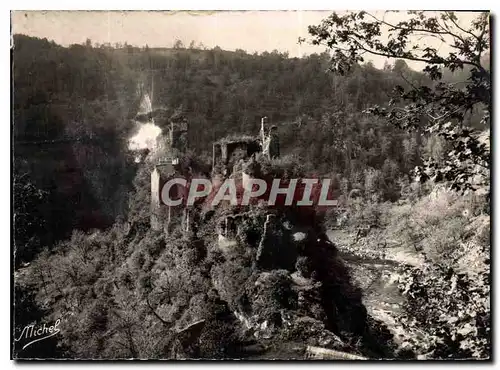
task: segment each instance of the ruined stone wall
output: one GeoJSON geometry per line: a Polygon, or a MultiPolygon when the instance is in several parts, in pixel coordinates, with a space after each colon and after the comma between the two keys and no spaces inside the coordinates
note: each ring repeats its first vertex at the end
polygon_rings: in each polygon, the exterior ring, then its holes
{"type": "Polygon", "coordinates": [[[268,135],[264,136],[263,143],[263,153],[271,159],[276,158],[280,156],[280,149],[279,138],[277,133],[277,129],[274,125],[270,130],[268,135]]]}
{"type": "Polygon", "coordinates": [[[259,142],[256,138],[255,140],[245,140],[214,143],[213,148],[213,169],[221,172],[224,174],[229,175],[233,172],[233,167],[241,161],[249,159],[253,155],[261,151],[261,147],[259,142]]]}
{"type": "Polygon", "coordinates": [[[170,145],[173,157],[179,157],[186,153],[188,148],[188,140],[187,133],[188,135],[187,123],[185,120],[180,122],[171,122],[171,125],[169,133],[169,137],[170,145]]]}

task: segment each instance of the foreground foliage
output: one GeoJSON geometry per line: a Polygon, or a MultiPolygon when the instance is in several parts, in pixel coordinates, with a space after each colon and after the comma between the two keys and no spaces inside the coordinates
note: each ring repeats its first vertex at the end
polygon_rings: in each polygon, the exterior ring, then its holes
{"type": "Polygon", "coordinates": [[[477,175],[481,176],[481,185],[489,182],[489,171],[490,153],[486,143],[482,142],[466,123],[474,111],[481,111],[480,122],[488,127],[490,123],[491,107],[491,77],[488,62],[483,59],[490,49],[490,22],[488,13],[479,13],[467,28],[462,26],[454,12],[438,12],[410,11],[404,20],[392,21],[388,11],[383,17],[363,11],[342,15],[334,13],[318,26],[310,26],[309,31],[313,38],[312,43],[325,45],[333,50],[331,70],[346,75],[354,65],[363,61],[364,55],[373,55],[402,60],[421,62],[425,66],[423,71],[432,81],[424,84],[409,80],[407,87],[400,85],[395,87],[392,98],[386,107],[375,106],[368,108],[367,112],[385,119],[396,126],[422,133],[432,133],[440,136],[450,143],[450,150],[442,164],[431,157],[422,168],[417,168],[417,178],[422,181],[432,180],[451,182],[451,187],[457,190],[473,189],[477,183],[477,175]],[[453,83],[442,81],[444,70],[464,71],[464,81],[453,83]],[[445,55],[439,52],[439,48],[427,42],[434,39],[451,46],[452,51],[445,55]]]}

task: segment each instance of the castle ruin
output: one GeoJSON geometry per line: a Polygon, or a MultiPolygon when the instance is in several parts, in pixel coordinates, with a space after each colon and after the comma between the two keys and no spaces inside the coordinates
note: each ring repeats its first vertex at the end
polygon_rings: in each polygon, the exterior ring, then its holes
{"type": "MultiPolygon", "coordinates": [[[[155,230],[164,230],[166,234],[170,233],[172,225],[180,221],[185,231],[189,231],[190,227],[189,211],[186,209],[181,210],[163,204],[161,197],[161,191],[164,184],[176,175],[182,175],[181,161],[187,150],[188,146],[188,142],[187,138],[188,128],[187,120],[183,117],[171,120],[167,134],[161,134],[157,139],[157,155],[155,167],[151,173],[151,207],[150,220],[151,228],[155,230]]],[[[173,186],[170,192],[170,198],[175,199],[181,195],[181,188],[173,186]]]]}
{"type": "MultiPolygon", "coordinates": [[[[152,159],[158,162],[151,174],[151,228],[155,230],[163,230],[168,234],[173,226],[180,223],[184,232],[189,231],[192,227],[188,208],[170,207],[164,204],[161,199],[161,191],[164,184],[176,175],[184,175],[180,164],[188,149],[187,135],[188,131],[188,122],[183,116],[171,120],[168,132],[159,136],[157,140],[156,158],[152,159]]],[[[255,154],[262,153],[270,159],[279,158],[279,143],[276,126],[272,126],[269,130],[266,129],[267,117],[261,119],[261,128],[258,136],[251,136],[227,137],[213,143],[212,168],[212,175],[216,178],[220,176],[226,178],[235,173],[236,166],[248,160],[255,161],[255,154]]],[[[172,194],[172,192],[179,194],[180,189],[173,187],[171,191],[171,199],[175,199],[176,194],[172,194]]]]}

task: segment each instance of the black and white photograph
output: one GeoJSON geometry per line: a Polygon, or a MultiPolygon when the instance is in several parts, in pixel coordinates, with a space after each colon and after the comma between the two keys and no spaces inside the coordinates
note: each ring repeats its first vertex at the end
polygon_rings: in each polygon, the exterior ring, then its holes
{"type": "Polygon", "coordinates": [[[42,360],[214,360],[338,362],[492,360],[491,293],[491,174],[490,129],[492,117],[491,46],[493,18],[489,10],[332,10],[327,10],[10,10],[11,254],[11,361],[42,360]]]}

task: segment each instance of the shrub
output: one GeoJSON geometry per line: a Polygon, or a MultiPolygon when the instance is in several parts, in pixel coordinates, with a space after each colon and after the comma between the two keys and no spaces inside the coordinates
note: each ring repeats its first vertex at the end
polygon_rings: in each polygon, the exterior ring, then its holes
{"type": "MultiPolygon", "coordinates": [[[[405,269],[401,278],[399,287],[408,300],[405,309],[408,315],[415,320],[411,325],[424,328],[425,337],[411,344],[417,353],[425,353],[431,358],[490,358],[490,337],[489,272],[485,271],[476,279],[472,280],[464,274],[459,274],[451,268],[429,263],[418,269],[405,269]]],[[[402,323],[412,321],[408,319],[402,323]]]]}

